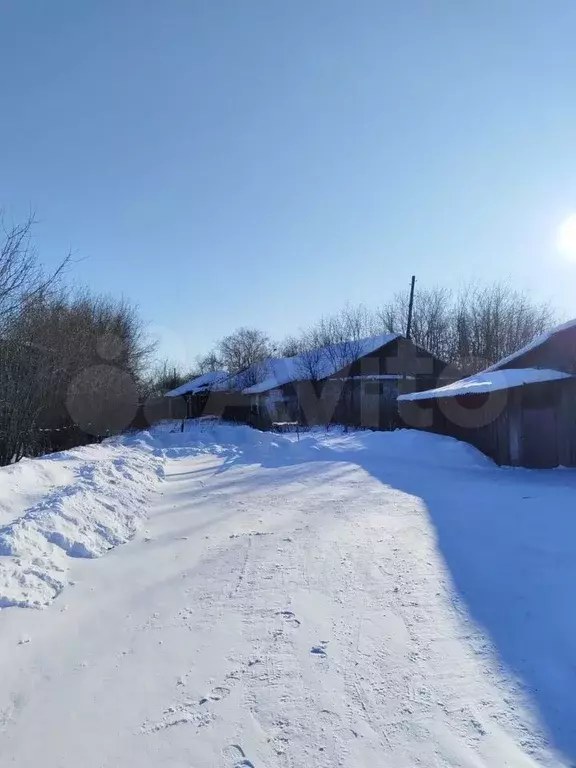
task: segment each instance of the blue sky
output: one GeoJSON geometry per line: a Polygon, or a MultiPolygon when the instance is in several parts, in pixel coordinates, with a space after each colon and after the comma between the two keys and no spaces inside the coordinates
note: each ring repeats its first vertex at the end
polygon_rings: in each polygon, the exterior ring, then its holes
{"type": "Polygon", "coordinates": [[[37,242],[43,261],[53,265],[70,247],[78,257],[75,277],[96,289],[135,300],[172,357],[192,357],[238,325],[256,325],[277,338],[350,301],[375,306],[417,276],[421,285],[455,285],[472,278],[510,277],[538,299],[551,299],[563,315],[576,316],[576,263],[561,257],[554,247],[556,227],[576,209],[576,9],[575,0],[484,0],[472,4],[454,0],[169,0],[14,1],[2,3],[0,61],[3,107],[0,123],[0,203],[16,219],[32,206],[38,214],[37,242]]]}

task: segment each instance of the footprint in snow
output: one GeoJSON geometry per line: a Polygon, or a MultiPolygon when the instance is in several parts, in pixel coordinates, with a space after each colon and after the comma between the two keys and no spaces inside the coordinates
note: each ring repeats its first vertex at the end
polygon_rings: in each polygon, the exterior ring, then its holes
{"type": "Polygon", "coordinates": [[[323,657],[327,657],[327,649],[328,641],[321,641],[319,645],[313,646],[311,650],[311,654],[323,657]]]}
{"type": "Polygon", "coordinates": [[[297,628],[301,625],[301,622],[298,620],[293,612],[288,610],[280,611],[275,615],[282,617],[285,621],[285,623],[292,627],[297,628]]]}
{"type": "Polygon", "coordinates": [[[223,749],[223,755],[230,763],[231,768],[254,768],[254,764],[246,758],[244,751],[240,745],[233,744],[223,749]]]}
{"type": "Polygon", "coordinates": [[[231,692],[230,688],[224,686],[220,686],[215,688],[210,695],[210,698],[214,701],[218,701],[222,699],[227,697],[231,692]]]}
{"type": "Polygon", "coordinates": [[[220,701],[225,698],[231,693],[231,689],[225,686],[219,686],[214,688],[210,694],[201,698],[198,703],[201,705],[208,703],[210,700],[215,702],[220,701]]]}

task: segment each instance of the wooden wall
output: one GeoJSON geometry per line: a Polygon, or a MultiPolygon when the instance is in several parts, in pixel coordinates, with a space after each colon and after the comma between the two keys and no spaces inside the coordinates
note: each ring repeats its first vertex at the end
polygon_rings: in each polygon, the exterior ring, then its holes
{"type": "Polygon", "coordinates": [[[469,395],[438,400],[400,402],[400,413],[405,426],[443,434],[470,443],[501,465],[515,465],[536,468],[548,468],[558,466],[576,466],[576,380],[565,380],[505,390],[498,396],[469,395]]]}

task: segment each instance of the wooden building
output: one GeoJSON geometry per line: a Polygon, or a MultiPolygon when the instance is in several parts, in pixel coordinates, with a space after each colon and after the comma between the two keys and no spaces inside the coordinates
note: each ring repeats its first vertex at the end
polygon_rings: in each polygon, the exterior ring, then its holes
{"type": "Polygon", "coordinates": [[[303,425],[312,425],[334,423],[378,429],[392,429],[399,424],[397,401],[399,391],[421,390],[454,380],[457,376],[445,363],[411,342],[396,334],[384,334],[374,337],[341,343],[309,351],[294,357],[267,361],[250,373],[256,381],[243,389],[243,394],[249,397],[252,412],[263,422],[297,422],[303,425]]]}
{"type": "Polygon", "coordinates": [[[399,411],[405,425],[451,436],[471,443],[500,464],[505,465],[545,468],[560,466],[576,466],[576,319],[538,337],[527,346],[479,374],[430,391],[405,394],[399,398],[399,411]]]}
{"type": "Polygon", "coordinates": [[[218,392],[223,393],[226,391],[220,387],[222,383],[229,379],[229,374],[225,371],[214,371],[196,377],[177,388],[168,392],[165,397],[173,399],[176,398],[181,398],[185,401],[186,407],[186,418],[195,418],[205,414],[208,411],[215,407],[213,392],[218,392]]]}

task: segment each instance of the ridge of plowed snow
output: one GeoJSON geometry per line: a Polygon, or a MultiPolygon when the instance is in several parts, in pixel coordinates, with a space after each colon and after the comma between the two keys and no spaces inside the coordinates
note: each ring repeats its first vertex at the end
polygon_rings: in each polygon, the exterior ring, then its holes
{"type": "Polygon", "coordinates": [[[244,461],[257,463],[264,457],[276,456],[279,461],[282,457],[302,460],[318,460],[323,457],[332,462],[340,454],[362,451],[372,454],[375,460],[405,463],[415,463],[428,466],[455,469],[480,469],[495,468],[494,462],[469,444],[450,437],[408,429],[401,429],[391,432],[382,432],[367,430],[354,430],[347,432],[339,427],[328,429],[319,428],[299,433],[280,434],[260,431],[242,425],[200,424],[192,422],[187,433],[166,435],[162,444],[167,446],[163,452],[170,458],[176,458],[184,454],[204,453],[242,455],[244,461]]]}
{"type": "MultiPolygon", "coordinates": [[[[144,505],[162,473],[162,461],[155,453],[150,435],[109,440],[101,444],[61,453],[56,457],[64,466],[59,478],[70,477],[72,482],[55,489],[0,530],[0,606],[41,607],[46,605],[65,587],[70,557],[94,558],[133,537],[141,519],[145,517],[144,505]]],[[[35,471],[41,476],[48,463],[40,459],[26,462],[26,472],[33,483],[35,471]]],[[[8,482],[17,474],[6,472],[8,482]]]]}
{"type": "Polygon", "coordinates": [[[66,586],[70,557],[95,558],[133,537],[145,514],[145,504],[161,473],[164,460],[201,454],[224,455],[228,464],[235,462],[280,465],[289,461],[334,460],[336,454],[361,450],[373,452],[378,459],[399,462],[416,461],[437,466],[483,467],[492,465],[490,461],[472,447],[453,439],[406,430],[390,433],[317,430],[297,436],[260,432],[247,426],[190,422],[184,434],[169,425],[132,436],[107,440],[103,444],[87,446],[40,459],[27,460],[23,465],[2,470],[4,509],[10,521],[0,529],[0,607],[44,607],[66,586]],[[37,496],[36,479],[41,488],[58,483],[47,495],[23,511],[19,509],[23,499],[37,496]],[[15,504],[11,510],[8,502],[13,492],[15,504]]]}
{"type": "Polygon", "coordinates": [[[59,453],[40,459],[23,459],[17,463],[1,469],[0,496],[0,525],[5,525],[21,515],[26,510],[56,488],[70,484],[74,478],[74,473],[68,462],[59,460],[59,453]]]}

